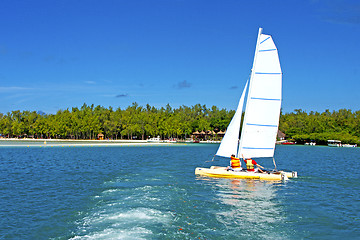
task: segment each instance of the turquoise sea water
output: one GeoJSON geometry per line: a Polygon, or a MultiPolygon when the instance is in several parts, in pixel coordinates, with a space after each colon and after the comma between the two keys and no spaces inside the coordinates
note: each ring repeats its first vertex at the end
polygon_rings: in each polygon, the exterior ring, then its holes
{"type": "MultiPolygon", "coordinates": [[[[301,146],[278,146],[276,150],[277,164],[279,168],[298,171],[299,178],[284,183],[249,180],[219,179],[198,177],[193,174],[196,166],[208,167],[212,163],[203,163],[211,159],[217,148],[217,144],[193,144],[191,145],[151,146],[73,147],[0,147],[0,239],[259,239],[351,239],[360,238],[360,203],[359,199],[360,187],[360,149],[301,146]]],[[[272,161],[258,160],[261,165],[272,169],[272,161]]],[[[229,161],[218,158],[212,164],[217,165],[226,165],[229,161]]]]}

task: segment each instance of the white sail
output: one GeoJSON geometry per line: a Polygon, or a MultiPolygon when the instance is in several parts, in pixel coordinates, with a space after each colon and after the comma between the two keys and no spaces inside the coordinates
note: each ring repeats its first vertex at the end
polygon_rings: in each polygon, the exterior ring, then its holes
{"type": "Polygon", "coordinates": [[[223,138],[216,154],[218,156],[227,157],[231,158],[230,157],[232,154],[237,155],[238,146],[239,140],[240,128],[242,112],[244,101],[246,91],[248,83],[246,83],[245,87],[242,94],[236,111],[227,129],[224,137],[223,138]]]}
{"type": "Polygon", "coordinates": [[[277,49],[270,35],[261,34],[260,28],[251,76],[249,90],[246,106],[244,119],[239,147],[239,156],[247,158],[252,157],[273,157],[274,153],[280,113],[282,93],[281,95],[282,81],[282,76],[277,49]]]}
{"type": "MultiPolygon", "coordinates": [[[[269,157],[273,157],[275,146],[279,120],[282,94],[281,95],[282,76],[277,49],[270,35],[262,34],[262,30],[260,27],[257,41],[253,66],[248,88],[247,83],[240,99],[237,110],[227,129],[226,133],[216,154],[220,156],[229,157],[234,154],[242,158],[269,157]],[[241,133],[239,141],[239,131],[241,120],[243,101],[247,89],[246,106],[241,133]]],[[[251,171],[251,168],[246,171],[229,171],[227,167],[212,166],[208,168],[199,167],[195,169],[195,174],[204,176],[226,178],[254,179],[265,180],[284,180],[297,177],[297,172],[279,172],[274,161],[275,169],[272,171],[251,171]]]]}

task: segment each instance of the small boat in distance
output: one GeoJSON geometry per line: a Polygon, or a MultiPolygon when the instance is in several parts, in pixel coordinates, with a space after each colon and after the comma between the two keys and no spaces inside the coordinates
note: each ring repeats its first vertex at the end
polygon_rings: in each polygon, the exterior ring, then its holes
{"type": "Polygon", "coordinates": [[[168,138],[170,139],[163,140],[163,142],[168,143],[177,143],[177,139],[175,138],[168,138]]]}
{"type": "Polygon", "coordinates": [[[160,136],[156,137],[155,137],[148,139],[147,138],[147,142],[157,143],[161,142],[160,136]]]}
{"type": "Polygon", "coordinates": [[[274,157],[274,153],[279,121],[281,105],[282,74],[277,49],[270,35],[263,34],[261,27],[259,30],[251,75],[249,82],[249,88],[247,82],[242,93],[237,109],[229,125],[216,154],[218,156],[229,158],[234,154],[238,158],[246,159],[253,158],[272,158],[276,169],[263,172],[265,173],[244,170],[240,171],[235,171],[229,170],[225,167],[213,166],[206,168],[199,167],[195,169],[195,174],[204,176],[226,178],[239,178],[269,180],[285,180],[292,177],[297,177],[297,172],[277,171],[274,157]],[[242,117],[242,112],[246,93],[247,92],[246,106],[240,137],[240,128],[242,117]]]}
{"type": "Polygon", "coordinates": [[[327,143],[328,141],[328,146],[331,147],[357,147],[357,144],[342,144],[340,140],[328,140],[327,143]]]}
{"type": "Polygon", "coordinates": [[[357,147],[357,144],[342,144],[342,147],[357,147]]]}
{"type": "Polygon", "coordinates": [[[327,143],[328,141],[328,146],[331,147],[341,147],[342,145],[341,146],[341,141],[337,140],[328,140],[327,143]]]}

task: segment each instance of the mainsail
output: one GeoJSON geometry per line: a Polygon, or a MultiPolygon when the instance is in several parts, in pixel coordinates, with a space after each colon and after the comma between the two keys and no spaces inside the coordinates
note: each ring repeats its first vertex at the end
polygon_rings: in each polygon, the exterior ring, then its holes
{"type": "MultiPolygon", "coordinates": [[[[217,153],[218,156],[230,157],[231,154],[235,154],[240,157],[273,157],[274,153],[280,113],[282,93],[282,74],[277,49],[270,35],[262,34],[262,30],[260,27],[256,47],[254,60],[246,102],[246,106],[242,130],[239,143],[239,132],[241,121],[242,103],[241,98],[237,110],[228,128],[217,153]]],[[[246,94],[243,92],[242,97],[246,94]]]]}

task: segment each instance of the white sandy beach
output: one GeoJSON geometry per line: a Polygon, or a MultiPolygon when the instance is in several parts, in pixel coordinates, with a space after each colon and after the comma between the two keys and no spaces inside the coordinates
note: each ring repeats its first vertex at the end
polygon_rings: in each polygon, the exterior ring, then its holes
{"type": "Polygon", "coordinates": [[[161,142],[157,143],[151,142],[147,142],[147,140],[75,140],[53,139],[32,139],[28,138],[24,139],[10,138],[0,138],[0,147],[14,147],[18,146],[37,147],[65,147],[88,146],[165,146],[175,144],[173,143],[169,143],[161,142]]]}

